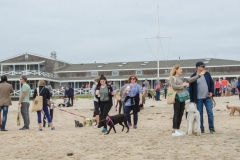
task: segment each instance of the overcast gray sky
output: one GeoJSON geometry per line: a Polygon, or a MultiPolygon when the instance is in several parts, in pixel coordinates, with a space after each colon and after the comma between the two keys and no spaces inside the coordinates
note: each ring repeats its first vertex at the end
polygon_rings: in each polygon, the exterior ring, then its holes
{"type": "Polygon", "coordinates": [[[119,1],[109,0],[1,0],[0,11],[0,54],[0,60],[26,52],[29,52],[45,56],[50,56],[50,51],[56,51],[58,59],[74,63],[111,62],[115,62],[156,60],[157,54],[157,40],[153,39],[147,40],[154,54],[152,54],[146,42],[145,38],[157,36],[157,5],[159,5],[160,21],[160,36],[171,36],[171,44],[169,50],[169,43],[170,39],[162,39],[161,59],[178,59],[179,55],[182,59],[205,58],[215,58],[240,60],[240,0],[203,0],[199,1],[185,0],[123,0],[119,1]]]}

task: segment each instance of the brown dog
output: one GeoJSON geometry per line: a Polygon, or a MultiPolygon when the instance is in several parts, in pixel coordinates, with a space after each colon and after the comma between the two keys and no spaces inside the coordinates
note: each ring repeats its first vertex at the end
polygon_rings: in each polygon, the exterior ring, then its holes
{"type": "Polygon", "coordinates": [[[231,107],[227,105],[226,106],[227,109],[231,109],[230,116],[234,116],[234,112],[237,111],[239,112],[239,116],[240,114],[240,107],[234,106],[231,107]]]}
{"type": "Polygon", "coordinates": [[[232,87],[231,89],[229,86],[228,91],[226,91],[227,93],[226,92],[226,97],[232,96],[231,95],[232,91],[232,87]]]}

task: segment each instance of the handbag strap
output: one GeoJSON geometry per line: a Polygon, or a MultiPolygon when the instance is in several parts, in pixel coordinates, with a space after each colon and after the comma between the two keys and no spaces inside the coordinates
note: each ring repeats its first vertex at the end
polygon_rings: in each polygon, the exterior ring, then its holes
{"type": "MultiPolygon", "coordinates": [[[[172,76],[172,77],[175,81],[176,84],[176,80],[175,76],[172,76]]],[[[172,85],[173,84],[169,83],[169,86],[172,87],[172,85]]],[[[170,76],[170,78],[171,78],[171,77],[170,76]]],[[[170,82],[171,82],[171,81],[170,80],[170,82]]]]}
{"type": "Polygon", "coordinates": [[[39,96],[43,90],[45,88],[43,87],[40,93],[39,92],[39,87],[37,87],[37,95],[39,96]]]}

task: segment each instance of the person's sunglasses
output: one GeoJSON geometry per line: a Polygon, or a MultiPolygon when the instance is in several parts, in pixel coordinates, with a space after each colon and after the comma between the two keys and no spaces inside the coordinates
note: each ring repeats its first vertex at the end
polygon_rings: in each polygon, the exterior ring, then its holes
{"type": "Polygon", "coordinates": [[[205,66],[201,66],[199,67],[205,68],[205,66]]]}
{"type": "Polygon", "coordinates": [[[137,80],[135,78],[131,78],[131,80],[137,80]]]}

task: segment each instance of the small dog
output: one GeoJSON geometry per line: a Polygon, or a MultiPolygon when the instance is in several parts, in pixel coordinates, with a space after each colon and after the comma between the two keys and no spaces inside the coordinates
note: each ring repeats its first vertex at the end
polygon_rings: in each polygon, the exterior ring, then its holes
{"type": "Polygon", "coordinates": [[[148,93],[148,98],[150,99],[154,98],[153,97],[151,93],[148,93]]]}
{"type": "Polygon", "coordinates": [[[96,118],[84,118],[83,123],[84,126],[86,126],[86,124],[89,124],[91,127],[93,123],[96,122],[96,118]]]}
{"type": "Polygon", "coordinates": [[[230,116],[234,116],[235,111],[238,111],[240,116],[240,107],[234,106],[231,107],[227,105],[226,106],[227,109],[231,109],[230,116]]]}
{"type": "Polygon", "coordinates": [[[83,127],[83,124],[76,120],[75,121],[75,127],[83,127]]]}
{"type": "Polygon", "coordinates": [[[186,111],[188,112],[187,117],[187,133],[188,135],[192,135],[192,133],[197,133],[198,137],[199,136],[201,135],[200,122],[200,115],[199,111],[198,111],[195,103],[190,103],[186,105],[186,111]]]}
{"type": "Polygon", "coordinates": [[[227,94],[226,92],[226,97],[227,97],[231,96],[232,90],[233,89],[229,87],[227,91],[226,90],[227,94]]]}
{"type": "Polygon", "coordinates": [[[129,131],[129,128],[127,124],[127,118],[126,114],[117,114],[119,115],[111,116],[107,116],[107,118],[105,119],[100,121],[98,125],[98,128],[100,128],[104,126],[106,123],[109,127],[110,125],[110,128],[106,134],[110,134],[109,133],[113,127],[113,129],[116,134],[116,131],[114,125],[115,125],[119,123],[123,127],[122,131],[124,131],[124,126],[125,124],[126,129],[127,127],[127,131],[126,133],[130,132],[129,131]],[[123,124],[124,122],[124,125],[123,124]]]}

